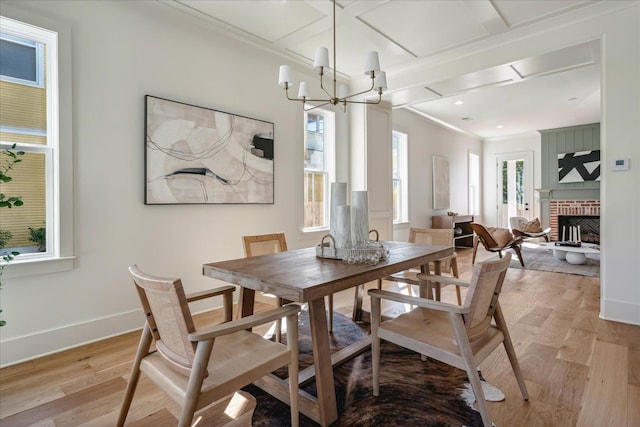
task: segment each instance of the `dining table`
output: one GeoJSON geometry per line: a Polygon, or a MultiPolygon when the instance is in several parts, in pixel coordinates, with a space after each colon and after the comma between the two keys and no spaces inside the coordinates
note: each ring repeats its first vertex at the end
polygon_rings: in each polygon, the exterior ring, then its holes
{"type": "MultiPolygon", "coordinates": [[[[338,416],[333,371],[334,366],[360,353],[372,344],[369,335],[332,354],[324,297],[351,288],[357,288],[355,303],[361,314],[362,290],[364,284],[412,268],[423,266],[453,254],[455,248],[394,241],[381,241],[382,245],[388,250],[388,255],[376,264],[358,263],[348,263],[341,260],[317,256],[317,247],[311,247],[258,256],[208,263],[203,265],[203,275],[240,286],[237,317],[253,315],[255,291],[268,293],[289,301],[306,304],[308,308],[310,330],[314,364],[299,373],[298,384],[304,384],[313,378],[316,383],[316,396],[299,388],[299,406],[302,413],[322,426],[327,426],[337,420],[338,416]]],[[[289,401],[287,382],[271,374],[258,381],[256,385],[285,403],[289,401]]]]}

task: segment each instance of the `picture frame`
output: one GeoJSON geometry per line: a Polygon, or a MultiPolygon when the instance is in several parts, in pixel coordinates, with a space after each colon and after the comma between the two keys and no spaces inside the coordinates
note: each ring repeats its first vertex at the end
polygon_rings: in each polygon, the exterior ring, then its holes
{"type": "Polygon", "coordinates": [[[448,159],[440,156],[433,156],[432,180],[433,196],[433,210],[444,209],[448,209],[450,205],[450,188],[449,165],[448,159]]]}
{"type": "Polygon", "coordinates": [[[600,181],[600,150],[591,150],[589,151],[583,151],[564,153],[558,153],[558,181],[560,184],[590,181],[600,181]]]}
{"type": "Polygon", "coordinates": [[[170,100],[146,94],[145,99],[145,205],[185,204],[274,204],[274,124],[269,122],[170,100]]]}

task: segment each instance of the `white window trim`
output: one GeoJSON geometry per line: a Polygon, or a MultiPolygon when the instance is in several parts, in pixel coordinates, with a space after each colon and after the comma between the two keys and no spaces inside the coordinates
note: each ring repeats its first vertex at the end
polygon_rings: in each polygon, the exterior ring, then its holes
{"type": "Polygon", "coordinates": [[[398,162],[399,179],[401,184],[400,195],[400,218],[392,223],[397,224],[409,223],[408,212],[409,214],[408,201],[408,180],[408,134],[395,130],[391,132],[394,134],[403,135],[399,140],[398,153],[397,164],[398,162]]]}
{"type": "MultiPolygon", "coordinates": [[[[58,67],[53,67],[49,71],[50,81],[47,96],[58,105],[58,109],[47,109],[47,122],[48,138],[52,138],[50,146],[54,153],[47,167],[53,168],[53,191],[47,191],[47,205],[53,208],[47,219],[52,221],[53,227],[47,227],[47,240],[52,242],[51,249],[45,254],[18,257],[10,263],[10,267],[6,268],[3,274],[6,279],[37,275],[70,270],[74,268],[73,227],[73,214],[74,210],[73,199],[72,112],[72,88],[71,31],[68,25],[34,13],[9,5],[3,5],[2,14],[3,33],[5,24],[12,28],[11,34],[20,36],[21,30],[15,28],[11,21],[17,21],[50,30],[41,34],[44,38],[53,32],[57,38],[57,49],[47,49],[48,57],[46,61],[47,66],[51,66],[53,59],[57,58],[58,67]]],[[[29,32],[21,36],[26,38],[34,36],[29,32]]]]}
{"type": "Polygon", "coordinates": [[[480,199],[482,190],[481,187],[481,166],[482,168],[480,154],[472,150],[468,150],[468,189],[468,212],[472,215],[476,216],[480,216],[481,206],[481,201],[480,199]],[[472,175],[471,164],[471,156],[477,156],[478,166],[477,176],[478,180],[477,184],[477,188],[475,188],[472,175]],[[477,212],[475,211],[477,206],[477,212]]]}
{"type": "MultiPolygon", "coordinates": [[[[330,218],[330,183],[335,181],[336,171],[336,161],[335,157],[336,143],[336,121],[335,112],[330,110],[319,108],[315,108],[313,112],[322,113],[325,117],[325,135],[331,135],[333,142],[329,144],[325,143],[324,149],[325,155],[325,170],[315,170],[303,168],[305,172],[326,172],[325,179],[325,184],[326,194],[324,206],[324,217],[327,218],[326,225],[319,227],[304,227],[304,207],[302,218],[302,233],[311,233],[320,231],[329,230],[330,218]]],[[[307,129],[307,112],[303,113],[303,130],[306,135],[307,129]]]]}

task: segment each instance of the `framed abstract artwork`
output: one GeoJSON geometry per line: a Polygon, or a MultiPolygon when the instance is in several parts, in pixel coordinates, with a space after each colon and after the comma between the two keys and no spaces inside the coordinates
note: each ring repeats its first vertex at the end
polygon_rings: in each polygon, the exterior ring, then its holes
{"type": "Polygon", "coordinates": [[[274,204],[274,123],[245,117],[147,95],[145,99],[145,204],[274,204]]]}
{"type": "Polygon", "coordinates": [[[591,151],[582,151],[570,153],[562,153],[557,155],[558,159],[558,183],[569,183],[589,181],[600,181],[600,150],[593,150],[591,151]]]}
{"type": "Polygon", "coordinates": [[[433,187],[433,209],[445,209],[449,208],[450,202],[450,188],[449,165],[448,159],[437,156],[433,156],[433,173],[432,177],[433,187]]]}

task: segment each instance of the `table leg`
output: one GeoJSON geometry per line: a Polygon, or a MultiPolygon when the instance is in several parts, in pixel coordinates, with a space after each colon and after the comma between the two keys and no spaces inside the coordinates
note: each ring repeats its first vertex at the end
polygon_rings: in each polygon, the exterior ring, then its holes
{"type": "MultiPolygon", "coordinates": [[[[435,286],[435,299],[436,301],[440,301],[441,297],[441,283],[436,281],[435,286]]],[[[434,275],[441,275],[442,271],[441,270],[441,261],[439,260],[435,260],[434,263],[434,275]]]]}
{"type": "Polygon", "coordinates": [[[574,264],[578,265],[583,264],[586,262],[586,256],[584,253],[574,252],[566,252],[565,259],[566,262],[570,264],[574,264]]]}
{"type": "MultiPolygon", "coordinates": [[[[419,297],[422,298],[432,299],[433,298],[432,294],[433,290],[432,286],[432,282],[428,281],[419,281],[426,284],[418,284],[419,290],[419,297]]],[[[430,274],[429,263],[420,267],[422,273],[430,274]]]]}
{"type": "Polygon", "coordinates": [[[254,310],[255,296],[255,290],[250,289],[242,287],[240,287],[236,316],[236,319],[249,316],[253,314],[254,310]]]}
{"type": "Polygon", "coordinates": [[[355,286],[354,302],[353,307],[352,319],[354,322],[363,321],[363,312],[362,307],[363,301],[363,297],[365,284],[355,286]]]}
{"type": "Polygon", "coordinates": [[[329,425],[337,419],[337,408],[335,390],[328,332],[324,298],[319,298],[308,303],[309,311],[312,345],[316,375],[316,382],[317,396],[320,413],[320,424],[324,426],[329,425]]]}

